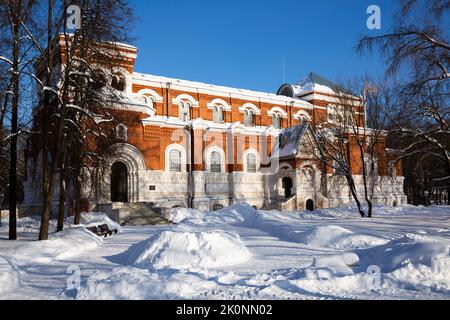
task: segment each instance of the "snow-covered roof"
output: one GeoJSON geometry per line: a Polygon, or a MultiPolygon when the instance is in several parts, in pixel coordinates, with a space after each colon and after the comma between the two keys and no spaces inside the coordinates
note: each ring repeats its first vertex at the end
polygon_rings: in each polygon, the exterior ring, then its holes
{"type": "Polygon", "coordinates": [[[296,103],[300,103],[306,106],[313,106],[308,102],[300,99],[287,97],[278,95],[273,93],[262,92],[223,86],[216,85],[193,81],[179,79],[160,76],[153,75],[134,72],[133,75],[133,80],[137,80],[154,82],[163,83],[170,83],[173,85],[178,85],[186,87],[198,89],[202,89],[230,94],[240,95],[255,98],[266,98],[288,103],[294,100],[296,103]]]}
{"type": "Polygon", "coordinates": [[[312,72],[302,79],[295,85],[294,85],[297,92],[297,95],[313,91],[324,93],[333,94],[336,92],[337,85],[321,76],[312,72]]]}
{"type": "Polygon", "coordinates": [[[144,107],[148,107],[148,106],[144,99],[136,94],[123,92],[109,87],[105,87],[101,89],[101,93],[107,102],[108,101],[125,105],[144,107]]]}
{"type": "Polygon", "coordinates": [[[298,82],[294,84],[285,84],[281,86],[278,92],[281,93],[282,89],[287,86],[291,88],[293,96],[298,98],[312,92],[328,94],[346,93],[351,95],[352,93],[339,86],[333,82],[315,73],[312,72],[303,78],[298,82]]]}
{"type": "Polygon", "coordinates": [[[306,122],[301,124],[288,128],[282,130],[280,135],[278,144],[275,147],[275,151],[273,155],[274,158],[283,158],[296,156],[298,152],[300,144],[306,132],[309,124],[306,122]]]}

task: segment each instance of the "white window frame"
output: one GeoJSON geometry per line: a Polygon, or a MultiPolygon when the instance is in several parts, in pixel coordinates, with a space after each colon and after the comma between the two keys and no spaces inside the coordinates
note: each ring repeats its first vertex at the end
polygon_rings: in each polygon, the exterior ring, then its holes
{"type": "Polygon", "coordinates": [[[141,96],[149,97],[152,99],[153,103],[163,103],[164,100],[165,99],[161,96],[155,91],[151,89],[142,89],[136,93],[141,96]]]}
{"type": "Polygon", "coordinates": [[[185,148],[181,145],[177,143],[175,143],[166,147],[165,154],[165,171],[168,172],[186,172],[186,152],[185,148]],[[175,150],[180,152],[181,156],[181,162],[180,160],[181,167],[181,171],[171,171],[170,168],[170,151],[175,150]]]}
{"type": "Polygon", "coordinates": [[[240,107],[239,110],[240,112],[244,114],[244,125],[247,126],[254,126],[256,125],[255,120],[255,115],[259,115],[261,114],[261,110],[255,105],[251,103],[246,103],[240,107]],[[248,125],[246,120],[248,115],[248,112],[251,111],[253,115],[252,117],[252,121],[251,125],[248,125]]]}
{"type": "Polygon", "coordinates": [[[280,107],[276,106],[274,107],[273,107],[266,113],[270,116],[274,115],[275,114],[279,114],[282,118],[286,118],[288,117],[288,113],[280,107]]]}
{"type": "Polygon", "coordinates": [[[245,110],[244,113],[244,125],[248,127],[252,127],[255,126],[255,121],[254,117],[255,115],[253,110],[245,110]]]}
{"type": "Polygon", "coordinates": [[[217,146],[211,146],[206,150],[205,155],[205,160],[206,170],[204,171],[211,172],[211,157],[213,152],[218,152],[218,153],[220,157],[220,170],[221,174],[226,172],[225,167],[225,153],[223,149],[217,146]]]}
{"type": "Polygon", "coordinates": [[[311,121],[311,117],[309,113],[303,110],[299,110],[295,115],[294,113],[294,119],[300,121],[298,122],[303,122],[303,120],[307,120],[305,121],[309,122],[311,121]]]}
{"type": "Polygon", "coordinates": [[[250,148],[246,150],[243,155],[243,171],[249,173],[258,173],[260,169],[259,152],[254,149],[250,148]],[[248,169],[248,163],[247,159],[249,155],[253,155],[255,158],[255,172],[249,172],[248,169]]]}
{"type": "Polygon", "coordinates": [[[128,129],[127,126],[121,123],[117,125],[115,130],[116,132],[116,138],[119,140],[123,141],[127,141],[127,133],[128,129]],[[125,130],[123,132],[123,136],[121,136],[121,130],[125,130]]]}
{"type": "Polygon", "coordinates": [[[272,124],[273,128],[277,129],[281,129],[281,119],[282,117],[280,113],[277,112],[272,114],[272,124]]]}
{"type": "Polygon", "coordinates": [[[181,100],[178,105],[179,110],[178,111],[178,117],[181,121],[186,122],[190,121],[190,109],[192,105],[190,101],[185,101],[181,100]]]}
{"type": "Polygon", "coordinates": [[[213,109],[213,122],[216,123],[224,123],[224,111],[223,107],[219,105],[220,106],[214,106],[213,109]]]}
{"type": "Polygon", "coordinates": [[[365,161],[364,165],[365,167],[367,177],[371,178],[372,177],[378,177],[378,157],[374,155],[375,156],[371,156],[370,154],[366,154],[364,155],[365,161]],[[373,172],[372,172],[371,168],[373,162],[373,172]]]}

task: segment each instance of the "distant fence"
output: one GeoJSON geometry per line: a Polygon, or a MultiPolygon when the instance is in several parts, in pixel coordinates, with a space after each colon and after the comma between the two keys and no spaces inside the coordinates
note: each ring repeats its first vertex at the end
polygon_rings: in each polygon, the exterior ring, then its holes
{"type": "Polygon", "coordinates": [[[407,188],[406,192],[409,204],[418,205],[450,205],[449,194],[449,186],[443,186],[441,187],[431,187],[427,189],[419,189],[407,188]]]}

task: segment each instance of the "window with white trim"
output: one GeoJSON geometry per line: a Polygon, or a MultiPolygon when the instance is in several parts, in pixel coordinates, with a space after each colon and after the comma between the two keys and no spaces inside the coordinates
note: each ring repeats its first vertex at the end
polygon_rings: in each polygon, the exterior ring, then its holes
{"type": "Polygon", "coordinates": [[[252,110],[246,109],[248,110],[244,110],[244,125],[247,126],[254,126],[254,111],[252,110]]]}
{"type": "Polygon", "coordinates": [[[221,172],[221,166],[222,168],[221,160],[221,156],[219,152],[217,151],[212,151],[210,155],[210,172],[221,172]]]}
{"type": "Polygon", "coordinates": [[[246,168],[248,173],[256,173],[257,169],[256,160],[256,156],[252,153],[248,153],[246,159],[246,168]]]}
{"type": "Polygon", "coordinates": [[[149,96],[143,96],[144,101],[146,105],[152,108],[153,108],[154,102],[153,98],[149,96]]]}
{"type": "Polygon", "coordinates": [[[174,172],[181,172],[181,156],[182,156],[180,151],[175,149],[171,149],[169,153],[169,171],[174,172]]]}
{"type": "Polygon", "coordinates": [[[117,139],[124,141],[128,140],[127,139],[127,127],[123,124],[118,124],[116,128],[116,135],[117,139]]]}
{"type": "Polygon", "coordinates": [[[272,124],[275,129],[280,129],[281,127],[281,115],[278,113],[274,113],[272,116],[272,124]]]}
{"type": "Polygon", "coordinates": [[[223,107],[219,106],[214,106],[213,109],[213,122],[218,123],[223,123],[223,107]]]}
{"type": "Polygon", "coordinates": [[[120,91],[124,92],[126,88],[126,81],[124,76],[120,74],[116,74],[112,76],[111,87],[120,91]]]}
{"type": "Polygon", "coordinates": [[[191,103],[187,101],[180,101],[179,104],[179,118],[180,120],[185,122],[190,120],[190,111],[191,103]]]}
{"type": "Polygon", "coordinates": [[[366,176],[369,177],[376,177],[378,174],[378,161],[376,156],[365,155],[365,166],[366,176]]]}

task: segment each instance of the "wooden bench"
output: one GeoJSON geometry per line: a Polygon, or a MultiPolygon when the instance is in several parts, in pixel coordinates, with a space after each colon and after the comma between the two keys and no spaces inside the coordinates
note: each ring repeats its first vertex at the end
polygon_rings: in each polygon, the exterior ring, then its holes
{"type": "Polygon", "coordinates": [[[99,228],[101,232],[106,232],[108,235],[117,234],[118,230],[116,229],[111,230],[107,224],[101,224],[103,225],[99,225],[98,228],[99,228]]]}
{"type": "Polygon", "coordinates": [[[109,235],[110,237],[113,233],[115,234],[119,231],[116,229],[112,229],[114,230],[109,229],[108,225],[106,224],[102,224],[102,225],[87,227],[87,229],[98,236],[102,236],[106,237],[109,235]]]}

